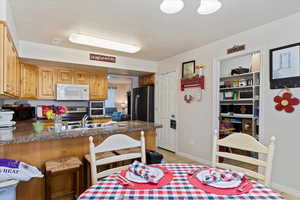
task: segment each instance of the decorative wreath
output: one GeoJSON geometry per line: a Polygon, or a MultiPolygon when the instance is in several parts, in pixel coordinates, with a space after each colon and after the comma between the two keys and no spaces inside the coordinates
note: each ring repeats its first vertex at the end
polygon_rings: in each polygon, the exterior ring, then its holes
{"type": "Polygon", "coordinates": [[[275,107],[276,110],[279,111],[285,110],[287,113],[291,113],[295,110],[294,106],[299,104],[299,99],[295,97],[293,97],[292,93],[289,91],[282,93],[282,96],[277,95],[277,96],[274,97],[274,102],[278,104],[275,107]]]}

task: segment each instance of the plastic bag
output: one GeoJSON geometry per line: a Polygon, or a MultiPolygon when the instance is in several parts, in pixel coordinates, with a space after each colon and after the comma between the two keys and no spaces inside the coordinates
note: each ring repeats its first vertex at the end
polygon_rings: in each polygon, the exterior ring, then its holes
{"type": "Polygon", "coordinates": [[[20,161],[12,160],[8,159],[0,158],[0,181],[4,181],[13,179],[14,180],[27,181],[34,177],[42,178],[44,176],[43,175],[37,167],[32,166],[20,161]]]}

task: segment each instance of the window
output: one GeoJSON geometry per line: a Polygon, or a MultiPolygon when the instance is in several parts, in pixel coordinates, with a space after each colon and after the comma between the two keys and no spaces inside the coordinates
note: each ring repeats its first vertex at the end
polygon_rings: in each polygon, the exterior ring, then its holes
{"type": "Polygon", "coordinates": [[[116,99],[115,101],[116,88],[114,87],[110,87],[108,90],[108,97],[106,101],[105,102],[105,107],[115,107],[115,103],[116,99]]]}

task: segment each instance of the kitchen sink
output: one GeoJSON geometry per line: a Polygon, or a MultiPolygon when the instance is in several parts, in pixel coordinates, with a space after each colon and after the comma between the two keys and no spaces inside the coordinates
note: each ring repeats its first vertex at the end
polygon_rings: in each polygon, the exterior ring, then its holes
{"type": "MultiPolygon", "coordinates": [[[[112,122],[108,123],[87,123],[85,127],[82,127],[80,123],[70,123],[72,124],[62,126],[62,131],[74,131],[78,130],[78,131],[82,130],[86,130],[102,128],[106,128],[121,127],[126,127],[129,125],[125,124],[120,124],[115,122],[112,122]]],[[[51,129],[54,129],[54,127],[51,127],[51,129]]]]}

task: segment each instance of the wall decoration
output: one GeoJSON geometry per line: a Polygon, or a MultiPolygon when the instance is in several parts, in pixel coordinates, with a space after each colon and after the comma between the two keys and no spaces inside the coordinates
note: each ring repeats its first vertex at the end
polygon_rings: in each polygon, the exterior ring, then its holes
{"type": "Polygon", "coordinates": [[[193,78],[193,77],[195,73],[195,59],[194,61],[184,62],[182,65],[182,78],[193,78]]]}
{"type": "Polygon", "coordinates": [[[192,95],[186,95],[185,94],[184,99],[186,103],[191,103],[193,99],[192,95]]]}
{"type": "Polygon", "coordinates": [[[227,54],[230,54],[245,50],[246,49],[246,45],[244,44],[242,45],[235,45],[231,48],[227,49],[227,54]]]}
{"type": "Polygon", "coordinates": [[[270,85],[271,89],[288,88],[293,88],[300,87],[300,43],[296,43],[291,45],[285,46],[270,50],[270,85]]]}
{"type": "Polygon", "coordinates": [[[90,56],[90,60],[99,61],[105,62],[116,63],[116,57],[103,55],[97,54],[92,54],[91,52],[90,56]]]}
{"type": "Polygon", "coordinates": [[[278,111],[280,111],[284,110],[288,113],[292,113],[295,109],[294,106],[298,105],[300,102],[298,98],[292,96],[294,95],[287,89],[285,90],[281,90],[280,93],[285,92],[281,95],[283,96],[278,95],[274,97],[274,102],[278,104],[275,105],[275,109],[278,111]]]}

